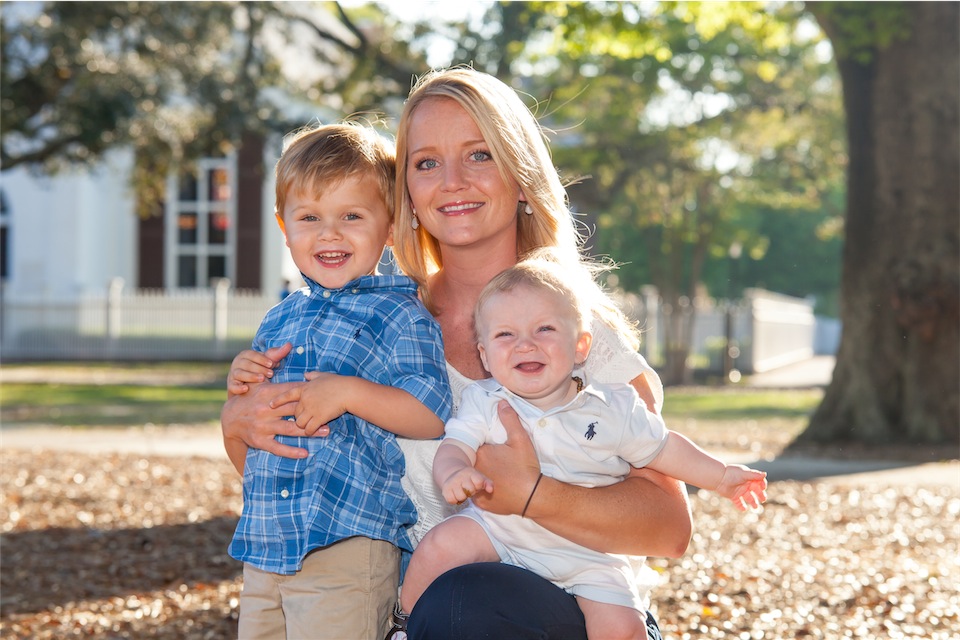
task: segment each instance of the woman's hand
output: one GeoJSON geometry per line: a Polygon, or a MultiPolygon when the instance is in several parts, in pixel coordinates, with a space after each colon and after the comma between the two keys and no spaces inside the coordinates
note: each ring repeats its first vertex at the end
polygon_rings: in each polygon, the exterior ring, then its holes
{"type": "Polygon", "coordinates": [[[499,417],[507,433],[507,441],[502,445],[489,444],[481,446],[477,452],[475,468],[491,480],[496,489],[493,493],[479,492],[471,497],[477,506],[487,511],[500,514],[517,514],[521,513],[541,472],[539,463],[532,442],[524,429],[516,412],[506,401],[500,401],[498,408],[499,417]]]}
{"type": "Polygon", "coordinates": [[[238,441],[246,446],[261,449],[282,457],[295,458],[303,458],[308,455],[305,449],[282,444],[274,439],[276,435],[295,436],[304,436],[304,432],[297,424],[284,418],[295,411],[295,405],[283,404],[271,408],[271,402],[279,395],[302,383],[285,383],[283,384],[258,384],[252,385],[249,392],[242,395],[234,395],[225,402],[221,412],[221,425],[225,443],[229,450],[230,441],[238,441]]]}

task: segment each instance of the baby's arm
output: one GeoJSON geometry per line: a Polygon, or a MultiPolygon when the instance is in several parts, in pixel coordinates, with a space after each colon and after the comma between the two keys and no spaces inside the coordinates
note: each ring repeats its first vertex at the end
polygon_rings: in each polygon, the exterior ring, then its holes
{"type": "Polygon", "coordinates": [[[344,413],[350,413],[395,434],[409,438],[428,439],[440,436],[443,432],[443,421],[430,409],[407,391],[394,387],[373,382],[359,377],[320,372],[310,372],[306,374],[308,383],[289,390],[277,397],[270,406],[278,406],[285,403],[297,403],[294,415],[297,425],[304,429],[304,435],[313,435],[316,431],[344,413]]]}
{"type": "Polygon", "coordinates": [[[445,500],[451,504],[461,504],[478,491],[493,492],[493,483],[475,468],[476,452],[465,444],[452,438],[448,438],[442,442],[435,456],[433,464],[433,474],[436,484],[440,486],[445,500]]]}
{"type": "Polygon", "coordinates": [[[704,489],[714,491],[733,501],[738,509],[756,508],[766,500],[766,473],[740,465],[726,464],[705,452],[686,437],[669,430],[666,442],[656,457],[647,466],[659,472],[704,489]]]}

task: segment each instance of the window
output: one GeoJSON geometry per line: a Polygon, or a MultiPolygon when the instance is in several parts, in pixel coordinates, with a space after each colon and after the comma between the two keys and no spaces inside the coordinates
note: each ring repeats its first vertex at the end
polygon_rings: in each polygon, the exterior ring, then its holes
{"type": "Polygon", "coordinates": [[[207,158],[199,161],[194,172],[171,178],[168,187],[168,202],[166,216],[165,282],[170,286],[182,288],[204,288],[212,286],[212,281],[221,278],[234,279],[236,235],[236,172],[235,157],[220,159],[207,158]]]}
{"type": "Polygon", "coordinates": [[[9,207],[6,195],[2,189],[0,189],[0,281],[6,281],[10,274],[9,269],[9,251],[10,247],[9,242],[9,207]]]}

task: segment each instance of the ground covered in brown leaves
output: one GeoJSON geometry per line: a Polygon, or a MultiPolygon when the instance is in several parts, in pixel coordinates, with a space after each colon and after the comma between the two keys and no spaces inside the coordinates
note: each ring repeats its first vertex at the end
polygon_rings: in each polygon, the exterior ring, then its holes
{"type": "MultiPolygon", "coordinates": [[[[241,567],[225,553],[241,504],[239,478],[222,459],[152,457],[127,454],[34,453],[4,448],[0,468],[2,536],[0,540],[0,634],[4,638],[235,638],[241,567]]],[[[762,512],[743,515],[716,497],[702,492],[692,497],[697,532],[688,552],[681,560],[650,560],[664,581],[654,594],[654,609],[668,638],[907,638],[944,640],[960,637],[960,568],[957,545],[960,532],[960,488],[954,485],[923,485],[780,481],[772,484],[770,500],[762,512]]]]}

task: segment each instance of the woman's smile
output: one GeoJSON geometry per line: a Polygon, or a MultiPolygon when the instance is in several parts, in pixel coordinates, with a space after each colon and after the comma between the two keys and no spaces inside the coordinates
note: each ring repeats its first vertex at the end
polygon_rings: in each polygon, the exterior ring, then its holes
{"type": "Polygon", "coordinates": [[[471,213],[481,208],[485,204],[481,202],[468,202],[464,203],[459,203],[437,207],[437,211],[438,211],[447,216],[451,216],[467,214],[471,213]]]}

